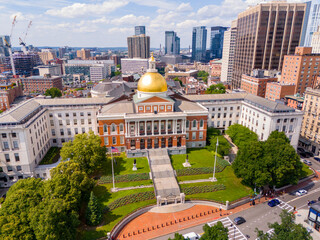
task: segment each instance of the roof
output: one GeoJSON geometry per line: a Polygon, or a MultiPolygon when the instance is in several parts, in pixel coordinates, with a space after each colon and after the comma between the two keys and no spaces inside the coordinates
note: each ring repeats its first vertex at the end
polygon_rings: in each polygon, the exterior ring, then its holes
{"type": "Polygon", "coordinates": [[[314,204],[309,208],[311,208],[315,210],[320,213],[320,203],[316,203],[314,204]]]}
{"type": "Polygon", "coordinates": [[[132,101],[128,100],[123,100],[104,106],[101,110],[101,114],[105,115],[106,114],[122,114],[131,113],[135,113],[134,103],[132,101]]]}
{"type": "Polygon", "coordinates": [[[174,104],[174,107],[175,111],[187,112],[198,111],[202,111],[207,112],[207,109],[204,108],[200,105],[194,102],[180,100],[176,100],[174,104]]]}
{"type": "Polygon", "coordinates": [[[304,102],[304,97],[292,95],[286,95],[285,98],[290,99],[296,100],[296,101],[300,102],[304,102]]]}

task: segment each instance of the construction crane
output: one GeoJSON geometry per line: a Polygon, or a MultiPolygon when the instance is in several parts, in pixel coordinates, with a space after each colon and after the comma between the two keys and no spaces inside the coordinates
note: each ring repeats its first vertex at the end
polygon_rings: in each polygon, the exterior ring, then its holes
{"type": "MultiPolygon", "coordinates": [[[[16,73],[15,66],[14,64],[12,51],[12,47],[10,43],[4,38],[4,40],[6,47],[8,47],[9,52],[10,56],[10,60],[13,74],[15,77],[16,73]]],[[[10,36],[10,42],[11,40],[11,39],[14,27],[16,22],[16,17],[18,16],[14,16],[14,18],[12,24],[10,36]]]]}
{"type": "Polygon", "coordinates": [[[19,43],[22,47],[22,49],[25,55],[26,54],[27,54],[26,42],[25,41],[29,30],[32,24],[32,21],[30,21],[28,25],[27,29],[25,33],[25,35],[23,39],[23,41],[19,36],[19,43]]]}

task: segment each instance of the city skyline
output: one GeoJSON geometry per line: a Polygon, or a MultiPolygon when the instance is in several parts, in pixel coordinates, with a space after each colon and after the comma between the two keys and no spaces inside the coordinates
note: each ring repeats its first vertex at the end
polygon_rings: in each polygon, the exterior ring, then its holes
{"type": "MultiPolygon", "coordinates": [[[[149,3],[139,0],[125,0],[117,1],[113,0],[101,1],[74,1],[64,0],[42,1],[37,0],[27,1],[14,1],[0,0],[0,21],[2,24],[0,35],[10,35],[12,19],[17,15],[17,22],[13,32],[12,39],[13,47],[19,47],[18,39],[23,36],[27,28],[29,21],[33,21],[26,40],[27,45],[42,46],[64,46],[66,45],[76,47],[126,47],[126,38],[134,34],[134,26],[145,25],[147,30],[146,34],[150,36],[152,48],[157,48],[165,43],[165,31],[175,31],[181,39],[181,48],[186,48],[192,45],[192,28],[198,26],[204,26],[208,27],[219,25],[229,27],[232,20],[236,18],[237,14],[245,10],[247,6],[257,4],[263,0],[220,0],[212,2],[208,0],[202,1],[171,1],[159,0],[149,3]]],[[[303,2],[300,0],[292,0],[289,2],[303,2]]]]}

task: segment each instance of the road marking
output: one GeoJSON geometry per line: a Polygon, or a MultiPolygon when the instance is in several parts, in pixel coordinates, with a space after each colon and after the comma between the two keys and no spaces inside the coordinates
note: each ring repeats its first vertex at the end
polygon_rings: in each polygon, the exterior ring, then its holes
{"type": "Polygon", "coordinates": [[[276,199],[280,201],[280,204],[278,205],[277,206],[282,209],[287,210],[289,212],[293,211],[293,207],[287,203],[279,199],[276,199]]]}
{"type": "Polygon", "coordinates": [[[229,231],[228,230],[228,235],[229,239],[245,240],[247,239],[244,235],[230,219],[229,217],[224,217],[226,218],[219,219],[212,222],[209,222],[208,224],[210,227],[214,225],[219,221],[221,221],[224,227],[227,227],[229,231]]]}
{"type": "Polygon", "coordinates": [[[297,200],[306,196],[310,194],[312,194],[320,191],[320,188],[318,188],[316,189],[311,191],[306,194],[293,199],[287,202],[288,203],[292,202],[293,201],[297,200]]]}
{"type": "MultiPolygon", "coordinates": [[[[274,232],[274,229],[273,228],[269,230],[265,233],[267,233],[271,236],[274,232]]],[[[256,238],[256,240],[259,240],[259,238],[256,238]]]]}

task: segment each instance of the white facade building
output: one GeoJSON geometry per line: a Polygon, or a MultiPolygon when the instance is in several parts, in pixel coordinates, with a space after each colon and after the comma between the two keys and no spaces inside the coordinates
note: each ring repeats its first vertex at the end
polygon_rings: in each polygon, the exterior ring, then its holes
{"type": "Polygon", "coordinates": [[[231,84],[232,76],[233,63],[234,59],[235,47],[236,36],[237,30],[237,22],[235,19],[233,22],[232,20],[231,28],[224,32],[224,36],[223,51],[222,56],[221,77],[221,81],[226,83],[231,84]]]}
{"type": "Polygon", "coordinates": [[[312,48],[312,53],[315,54],[320,54],[320,27],[319,25],[317,32],[314,32],[312,36],[311,46],[312,48]]]}

